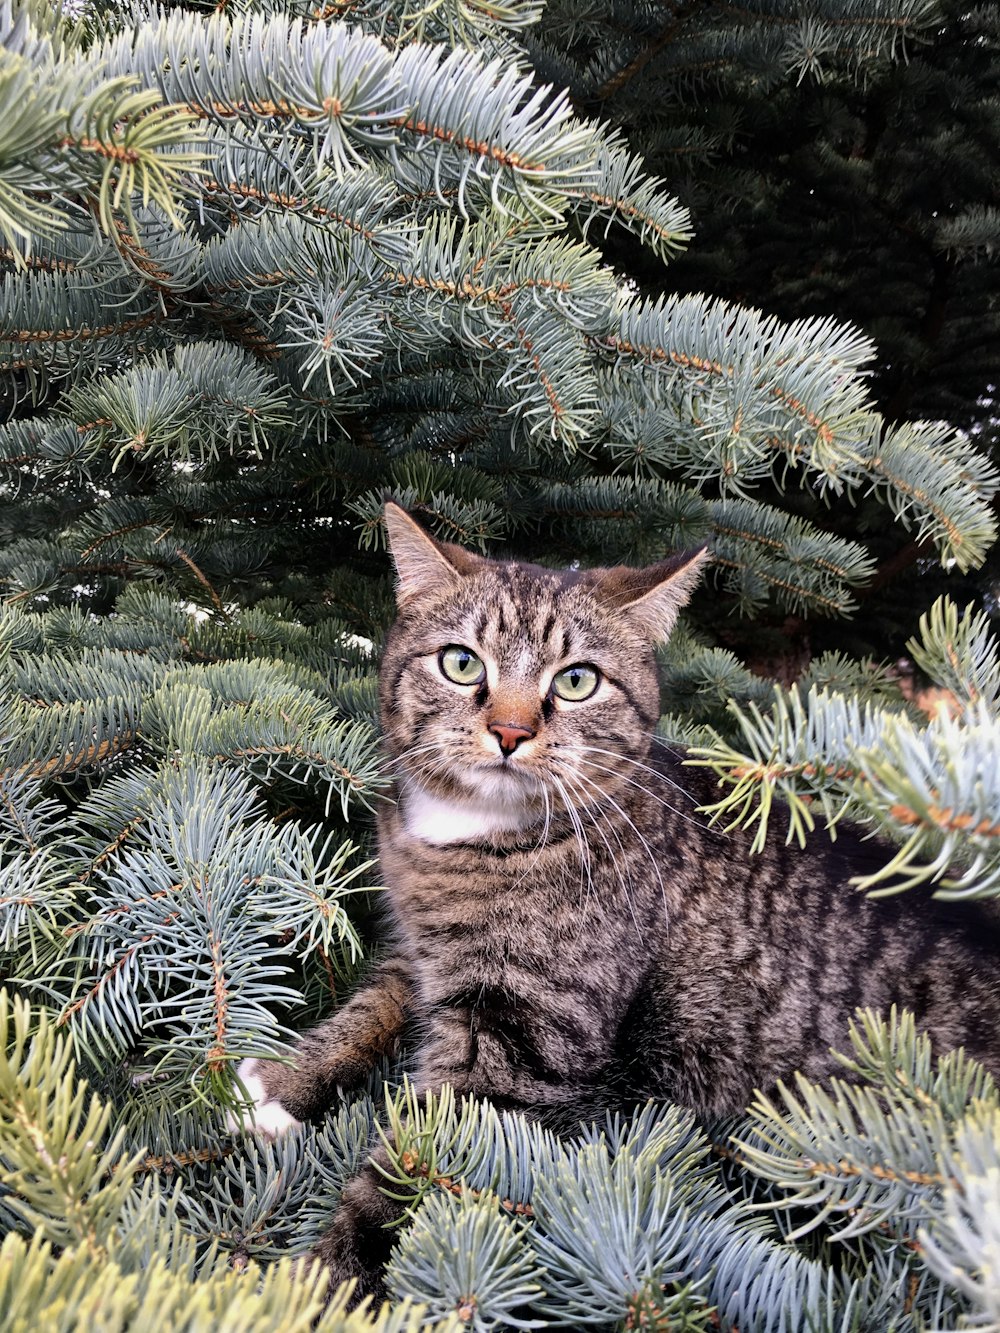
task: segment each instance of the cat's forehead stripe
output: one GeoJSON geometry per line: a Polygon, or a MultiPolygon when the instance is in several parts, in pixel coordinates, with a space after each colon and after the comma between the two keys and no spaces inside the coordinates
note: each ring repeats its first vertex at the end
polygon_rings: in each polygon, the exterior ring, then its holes
{"type": "Polygon", "coordinates": [[[557,574],[537,576],[519,570],[506,572],[483,590],[476,617],[477,641],[507,664],[525,670],[538,665],[554,651],[563,658],[571,651],[573,640],[573,612],[579,613],[577,608],[571,609],[569,622],[560,612],[561,577],[557,574]]]}

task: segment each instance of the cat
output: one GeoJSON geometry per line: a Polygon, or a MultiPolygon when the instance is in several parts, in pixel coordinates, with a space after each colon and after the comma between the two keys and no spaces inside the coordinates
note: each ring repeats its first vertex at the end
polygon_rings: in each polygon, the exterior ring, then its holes
{"type": "MultiPolygon", "coordinates": [[[[420,1034],[411,1074],[418,1089],[452,1087],[564,1128],[611,1107],[667,1098],[712,1118],[733,1114],[797,1069],[813,1080],[830,1076],[856,1006],[906,1006],[941,1051],[960,1045],[1000,1075],[1000,929],[985,907],[941,903],[914,892],[877,900],[859,895],[848,881],[884,862],[886,847],[843,827],[835,842],[817,833],[806,849],[785,845],[780,815],[763,854],[750,855],[748,834],[714,832],[696,812],[713,797],[714,778],[654,739],[660,699],[654,655],[701,576],[705,550],[673,556],[651,567],[561,571],[488,559],[431,538],[403,509],[389,503],[384,515],[398,578],[398,617],[388,636],[379,678],[384,744],[395,774],[395,801],[380,808],[377,834],[395,947],[351,1000],[297,1044],[290,1063],[248,1059],[239,1070],[260,1133],[278,1133],[329,1109],[341,1091],[359,1087],[414,1019],[420,1034]]],[[[331,1269],[331,1284],[359,1278],[358,1294],[381,1292],[379,1275],[395,1233],[384,1229],[397,1208],[380,1193],[377,1166],[369,1165],[350,1182],[316,1256],[331,1269]]]]}

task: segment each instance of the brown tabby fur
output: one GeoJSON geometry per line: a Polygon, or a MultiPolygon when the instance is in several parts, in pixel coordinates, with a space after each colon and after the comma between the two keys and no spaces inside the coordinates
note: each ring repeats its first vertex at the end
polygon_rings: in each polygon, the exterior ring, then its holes
{"type": "MultiPolygon", "coordinates": [[[[399,575],[399,617],[389,636],[380,677],[385,746],[395,765],[397,801],[380,811],[379,844],[396,948],[347,1006],[299,1042],[292,1065],[254,1063],[267,1094],[298,1119],[313,1118],[365,1077],[379,1056],[394,1049],[406,1023],[416,1018],[420,1037],[412,1076],[421,1089],[444,1084],[565,1126],[604,1107],[666,1097],[712,1116],[732,1113],[797,1069],[818,1080],[837,1070],[829,1050],[843,1047],[855,1006],[907,1006],[941,1051],[960,1045],[1000,1075],[1000,930],[986,907],[941,904],[916,891],[880,900],[860,896],[848,881],[884,861],[886,848],[843,828],[835,843],[818,833],[805,851],[785,845],[779,817],[763,855],[750,855],[747,835],[711,832],[695,809],[713,797],[713,780],[651,737],[660,708],[653,644],[665,636],[697,577],[702,553],[675,558],[651,569],[570,572],[485,560],[431,541],[403,511],[389,505],[386,516],[399,575]],[[407,812],[418,788],[461,804],[483,793],[490,811],[522,810],[525,827],[437,845],[407,830],[407,812]],[[598,666],[606,682],[588,702],[562,703],[546,692],[551,671],[580,661],[598,666]],[[438,652],[450,643],[469,646],[489,664],[491,677],[482,686],[456,686],[439,670],[438,652]],[[537,731],[506,759],[488,726],[497,722],[537,731]]],[[[382,1230],[394,1212],[370,1166],[351,1183],[318,1253],[335,1281],[358,1276],[361,1290],[380,1291],[378,1275],[394,1233],[382,1230]]]]}

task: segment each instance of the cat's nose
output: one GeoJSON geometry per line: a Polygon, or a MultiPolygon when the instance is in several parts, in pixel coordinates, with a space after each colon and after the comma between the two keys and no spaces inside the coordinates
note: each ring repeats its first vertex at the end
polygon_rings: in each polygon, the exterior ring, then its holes
{"type": "Polygon", "coordinates": [[[505,756],[513,753],[521,741],[534,737],[536,733],[533,728],[506,723],[491,723],[488,728],[491,734],[497,737],[501,751],[505,756]]]}

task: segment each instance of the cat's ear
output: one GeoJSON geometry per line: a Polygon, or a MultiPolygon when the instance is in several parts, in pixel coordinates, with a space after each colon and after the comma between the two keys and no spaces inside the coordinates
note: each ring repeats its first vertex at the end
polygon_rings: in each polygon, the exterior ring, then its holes
{"type": "Polygon", "coordinates": [[[389,547],[397,572],[397,601],[400,607],[417,595],[440,595],[455,587],[463,575],[469,574],[482,563],[480,558],[453,544],[436,541],[400,506],[390,501],[385,504],[384,515],[389,547]]]}
{"type": "Polygon", "coordinates": [[[668,638],[680,611],[690,598],[701,575],[702,568],[709,558],[707,546],[676,554],[654,565],[642,568],[617,567],[597,572],[594,592],[597,599],[628,618],[652,642],[662,642],[668,638]]]}

